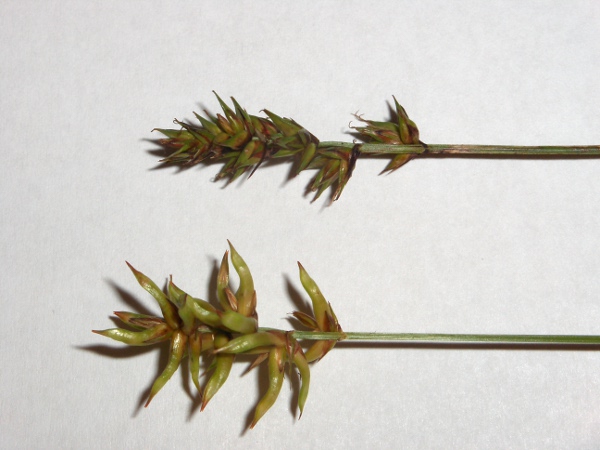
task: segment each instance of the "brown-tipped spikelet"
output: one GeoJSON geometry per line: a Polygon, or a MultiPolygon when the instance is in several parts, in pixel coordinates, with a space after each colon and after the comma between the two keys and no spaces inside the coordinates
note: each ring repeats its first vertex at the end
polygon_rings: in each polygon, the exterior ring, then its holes
{"type": "MultiPolygon", "coordinates": [[[[272,329],[259,329],[254,284],[249,268],[243,259],[230,243],[230,251],[226,251],[217,276],[217,294],[219,308],[203,300],[194,298],[174,284],[172,278],[168,280],[166,292],[161,291],[153,281],[129,265],[139,284],[153,296],[161,308],[164,318],[128,312],[115,312],[116,316],[131,329],[117,328],[93,332],[130,345],[141,346],[171,340],[167,365],[152,385],[146,407],[178,369],[184,357],[188,355],[191,378],[202,398],[201,411],[205,408],[227,380],[237,354],[257,355],[251,369],[268,360],[269,387],[257,406],[251,427],[255,426],[258,421],[274,403],[281,389],[286,364],[296,367],[301,377],[301,384],[298,396],[298,407],[302,416],[308,394],[310,379],[309,362],[319,359],[333,347],[334,341],[317,339],[311,348],[305,353],[293,333],[272,329]],[[239,287],[234,294],[229,285],[228,255],[239,277],[239,287]],[[202,366],[210,375],[204,386],[199,381],[202,366]]],[[[300,312],[293,313],[303,324],[316,331],[342,331],[333,312],[314,282],[300,265],[300,276],[302,284],[312,300],[314,317],[300,312]]],[[[229,109],[224,111],[230,122],[232,113],[229,109]]],[[[285,132],[293,134],[294,128],[290,126],[285,132]]],[[[239,122],[232,123],[231,127],[240,127],[239,122]]]]}
{"type": "Polygon", "coordinates": [[[216,118],[207,113],[207,118],[194,114],[200,123],[195,125],[175,120],[176,124],[180,126],[180,130],[156,128],[166,137],[158,142],[170,153],[161,162],[187,165],[217,161],[225,163],[216,178],[234,180],[247,171],[273,159],[299,155],[300,160],[307,165],[314,154],[319,142],[317,138],[293,120],[281,117],[265,109],[268,118],[249,115],[232,96],[234,111],[215,93],[225,115],[217,114],[216,118]]]}
{"type": "MultiPolygon", "coordinates": [[[[420,143],[419,138],[419,132],[416,125],[408,116],[404,108],[398,102],[393,96],[395,108],[394,116],[390,122],[379,122],[367,120],[357,115],[355,117],[368,125],[361,127],[353,127],[365,142],[372,142],[385,144],[406,145],[415,145],[420,143]]],[[[413,154],[398,154],[388,164],[382,173],[394,171],[406,163],[415,156],[413,154]]]]}
{"type": "Polygon", "coordinates": [[[314,158],[308,167],[318,169],[317,173],[311,182],[308,189],[312,192],[316,192],[313,201],[317,200],[325,190],[331,186],[336,186],[332,196],[332,202],[338,199],[351,176],[359,154],[359,145],[356,145],[351,149],[340,147],[327,147],[319,150],[318,156],[314,158]]]}

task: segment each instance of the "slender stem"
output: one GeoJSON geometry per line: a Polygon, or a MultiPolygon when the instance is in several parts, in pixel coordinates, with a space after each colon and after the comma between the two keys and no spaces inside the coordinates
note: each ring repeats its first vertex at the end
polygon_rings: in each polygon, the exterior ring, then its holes
{"type": "MultiPolygon", "coordinates": [[[[586,146],[508,146],[486,145],[449,145],[443,144],[419,145],[363,144],[359,144],[361,154],[381,155],[390,154],[422,154],[449,155],[463,155],[472,156],[476,155],[491,156],[554,156],[567,157],[600,156],[600,145],[586,146]]],[[[328,141],[319,143],[319,148],[338,147],[351,149],[358,144],[338,141],[328,141]]]]}
{"type": "Polygon", "coordinates": [[[600,336],[582,335],[517,335],[495,334],[450,334],[428,333],[386,333],[364,332],[326,332],[296,331],[292,332],[293,338],[308,340],[341,340],[391,342],[407,342],[454,343],[468,343],[477,344],[494,343],[547,344],[572,344],[579,345],[583,344],[600,345],[600,336]]]}

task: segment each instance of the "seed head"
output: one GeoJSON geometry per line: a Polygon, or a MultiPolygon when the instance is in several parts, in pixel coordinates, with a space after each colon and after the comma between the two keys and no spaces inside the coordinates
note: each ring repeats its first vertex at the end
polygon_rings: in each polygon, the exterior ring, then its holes
{"type": "Polygon", "coordinates": [[[265,110],[266,118],[249,115],[232,96],[234,111],[215,93],[225,115],[217,114],[216,118],[206,113],[206,118],[194,113],[201,125],[194,125],[177,120],[173,121],[182,129],[155,129],[166,137],[158,142],[171,153],[161,161],[167,163],[175,163],[189,166],[203,162],[223,162],[224,164],[216,178],[232,181],[252,168],[255,170],[259,165],[272,159],[300,155],[301,160],[308,164],[319,142],[313,135],[293,120],[281,117],[270,111],[265,110]]]}
{"type": "MultiPolygon", "coordinates": [[[[159,305],[163,314],[163,318],[130,312],[115,312],[116,316],[129,328],[116,328],[93,332],[129,345],[144,346],[170,340],[170,347],[167,365],[152,385],[146,407],[178,369],[184,356],[188,355],[191,378],[202,398],[201,407],[202,411],[227,380],[237,354],[248,354],[257,355],[251,369],[268,360],[269,384],[267,392],[259,402],[251,426],[255,426],[258,421],[274,403],[281,388],[286,363],[297,368],[302,380],[298,396],[298,405],[301,415],[307,399],[310,379],[309,362],[321,358],[333,345],[334,341],[316,341],[306,354],[291,332],[271,329],[259,329],[256,308],[257,298],[251,273],[245,261],[230,243],[230,251],[225,253],[217,278],[218,307],[206,301],[193,297],[177,286],[170,276],[165,293],[149,278],[129,265],[139,284],[153,296],[159,305]],[[238,290],[234,294],[229,285],[228,255],[240,279],[238,290]],[[210,375],[203,387],[200,382],[200,373],[203,366],[210,375]]],[[[341,330],[331,308],[314,282],[300,265],[301,281],[312,301],[315,317],[299,312],[293,314],[305,325],[318,331],[341,330]]],[[[241,127],[230,109],[224,109],[227,122],[232,128],[241,127]]],[[[285,131],[292,134],[295,128],[291,125],[285,131]]]]}
{"type": "MultiPolygon", "coordinates": [[[[262,163],[273,160],[292,159],[295,165],[293,173],[297,174],[308,169],[318,170],[306,190],[314,194],[313,201],[319,198],[328,188],[332,188],[331,201],[337,201],[350,178],[360,153],[361,143],[352,146],[322,144],[312,133],[292,119],[280,116],[269,110],[263,110],[266,117],[249,115],[232,96],[233,110],[215,93],[224,114],[212,116],[205,111],[206,118],[194,112],[199,124],[195,124],[174,120],[180,129],[154,129],[165,135],[158,142],[169,154],[160,162],[188,166],[203,163],[219,162],[224,163],[215,179],[226,179],[229,183],[249,171],[250,177],[262,163]]],[[[420,143],[418,130],[414,122],[410,120],[404,109],[394,97],[395,111],[391,120],[386,122],[371,121],[356,116],[365,126],[353,127],[361,140],[365,142],[398,145],[412,145],[420,143]]],[[[393,157],[383,172],[395,170],[412,158],[414,154],[399,154],[393,157]]]]}

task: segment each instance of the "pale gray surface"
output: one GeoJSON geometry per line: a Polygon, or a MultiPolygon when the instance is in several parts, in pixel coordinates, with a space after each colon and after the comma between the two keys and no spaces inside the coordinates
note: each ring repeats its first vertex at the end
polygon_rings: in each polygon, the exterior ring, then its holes
{"type": "Polygon", "coordinates": [[[300,260],[320,285],[347,331],[600,334],[600,161],[441,159],[413,161],[393,175],[378,177],[383,161],[360,161],[340,201],[328,208],[302,197],[310,172],[284,184],[289,168],[282,165],[259,170],[252,179],[227,187],[211,182],[218,167],[153,171],[157,158],[149,154],[152,127],[170,127],[173,117],[188,119],[203,106],[218,110],[211,90],[236,97],[252,114],[265,107],[298,121],[323,140],[349,139],[347,125],[356,110],[378,120],[387,117],[386,103],[394,93],[419,126],[424,142],[496,144],[600,144],[600,3],[595,1],[549,2],[494,1],[398,2],[204,2],[39,2],[19,0],[0,4],[0,143],[0,234],[2,305],[0,320],[0,445],[5,448],[599,448],[600,444],[600,352],[358,348],[336,350],[313,368],[311,392],[301,421],[294,421],[289,388],[253,432],[242,432],[259,394],[255,374],[240,379],[241,364],[204,413],[190,414],[190,400],[176,375],[145,411],[137,403],[157,372],[159,349],[128,358],[109,358],[82,348],[111,343],[89,330],[110,327],[109,313],[128,308],[114,286],[152,307],[152,299],[139,288],[124,263],[125,258],[158,282],[172,272],[178,285],[205,298],[214,261],[220,258],[229,237],[249,264],[255,277],[262,326],[288,327],[284,316],[293,309],[285,279],[300,289],[295,261],[300,260]]]}

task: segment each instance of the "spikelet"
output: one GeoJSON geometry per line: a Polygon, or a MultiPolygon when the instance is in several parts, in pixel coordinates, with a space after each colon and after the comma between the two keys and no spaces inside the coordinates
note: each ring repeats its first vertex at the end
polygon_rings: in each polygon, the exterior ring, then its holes
{"type": "MultiPolygon", "coordinates": [[[[359,135],[364,142],[372,142],[385,144],[408,145],[420,144],[418,128],[414,122],[410,120],[404,108],[398,102],[394,96],[395,111],[391,121],[383,122],[379,122],[363,119],[360,115],[355,115],[356,118],[367,125],[363,127],[352,127],[359,135]]],[[[393,158],[384,169],[382,173],[394,171],[406,163],[415,156],[412,154],[400,154],[393,157],[393,158]]]]}
{"type": "Polygon", "coordinates": [[[249,115],[232,96],[233,110],[215,93],[225,115],[217,114],[215,118],[206,112],[206,118],[194,113],[200,124],[193,125],[178,120],[174,121],[181,129],[155,129],[166,137],[158,142],[171,153],[160,162],[189,165],[201,163],[220,162],[224,163],[216,178],[232,181],[251,169],[255,170],[261,164],[273,159],[297,156],[306,166],[310,163],[319,143],[318,139],[300,125],[291,119],[283,118],[268,110],[264,111],[268,118],[249,115]]]}

